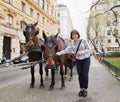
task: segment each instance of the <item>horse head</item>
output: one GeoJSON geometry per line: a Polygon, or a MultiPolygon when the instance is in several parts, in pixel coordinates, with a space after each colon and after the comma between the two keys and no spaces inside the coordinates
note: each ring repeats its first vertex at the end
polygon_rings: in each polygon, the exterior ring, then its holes
{"type": "Polygon", "coordinates": [[[56,53],[58,50],[58,32],[56,35],[52,35],[47,37],[45,33],[43,33],[44,43],[44,55],[46,59],[46,66],[47,64],[48,68],[52,68],[55,64],[55,57],[56,53]]]}
{"type": "Polygon", "coordinates": [[[25,30],[23,31],[26,41],[26,43],[27,47],[31,48],[34,47],[34,41],[36,37],[39,33],[39,29],[37,28],[38,29],[35,28],[38,23],[37,21],[35,24],[27,24],[25,30]]]}

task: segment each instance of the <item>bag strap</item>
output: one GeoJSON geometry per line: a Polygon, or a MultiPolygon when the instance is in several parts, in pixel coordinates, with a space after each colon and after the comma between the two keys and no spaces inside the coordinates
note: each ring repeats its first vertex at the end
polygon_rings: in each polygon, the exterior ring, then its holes
{"type": "Polygon", "coordinates": [[[79,47],[82,41],[82,38],[79,42],[78,46],[77,47],[77,51],[76,49],[75,55],[76,55],[79,49],[79,47]]]}

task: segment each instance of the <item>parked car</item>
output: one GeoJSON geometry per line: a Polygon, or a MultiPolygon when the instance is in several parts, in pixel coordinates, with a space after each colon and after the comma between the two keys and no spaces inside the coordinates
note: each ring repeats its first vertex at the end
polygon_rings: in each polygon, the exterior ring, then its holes
{"type": "Polygon", "coordinates": [[[28,62],[28,57],[27,56],[23,56],[22,58],[15,59],[13,62],[13,64],[26,63],[28,62]]]}

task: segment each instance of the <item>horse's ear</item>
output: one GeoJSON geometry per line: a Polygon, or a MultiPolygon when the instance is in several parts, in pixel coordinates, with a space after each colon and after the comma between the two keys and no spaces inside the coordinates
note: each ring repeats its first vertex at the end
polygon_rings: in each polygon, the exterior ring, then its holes
{"type": "Polygon", "coordinates": [[[45,41],[47,38],[47,37],[45,33],[43,32],[42,34],[45,41]]]}
{"type": "Polygon", "coordinates": [[[39,33],[39,28],[37,28],[35,32],[35,35],[38,35],[39,33]]]}
{"type": "Polygon", "coordinates": [[[55,39],[57,39],[59,33],[58,32],[55,36],[55,39]]]}
{"type": "Polygon", "coordinates": [[[37,22],[33,25],[35,26],[39,23],[37,22]]]}
{"type": "Polygon", "coordinates": [[[24,30],[23,32],[24,36],[26,36],[26,32],[24,30]]]}

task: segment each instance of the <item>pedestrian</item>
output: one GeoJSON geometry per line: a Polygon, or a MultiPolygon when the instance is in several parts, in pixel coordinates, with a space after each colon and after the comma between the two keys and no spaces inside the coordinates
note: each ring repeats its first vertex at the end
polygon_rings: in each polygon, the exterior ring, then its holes
{"type": "Polygon", "coordinates": [[[4,54],[2,56],[1,64],[7,63],[6,62],[6,58],[4,54]]]}
{"type": "Polygon", "coordinates": [[[90,59],[90,47],[88,43],[85,39],[81,39],[80,36],[79,32],[76,30],[72,30],[70,34],[70,37],[72,40],[66,49],[56,53],[56,56],[59,56],[64,54],[71,53],[75,54],[75,62],[77,70],[78,75],[78,79],[80,88],[78,95],[79,96],[81,96],[86,97],[88,93],[88,87],[89,75],[90,59]]]}

